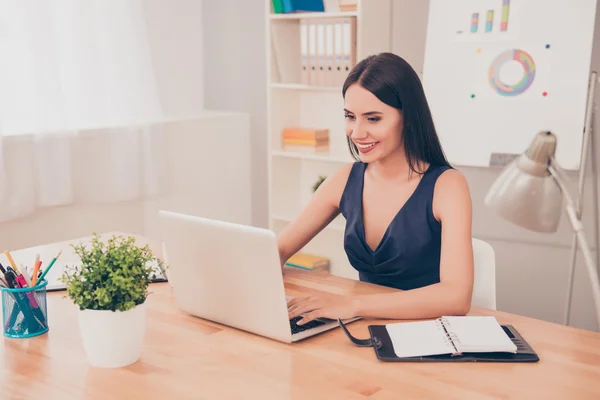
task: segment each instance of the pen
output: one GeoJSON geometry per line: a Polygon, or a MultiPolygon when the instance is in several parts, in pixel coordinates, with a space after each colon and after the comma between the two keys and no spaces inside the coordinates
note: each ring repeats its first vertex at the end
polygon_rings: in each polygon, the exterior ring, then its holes
{"type": "MultiPolygon", "coordinates": [[[[19,313],[22,312],[29,325],[32,317],[40,326],[44,326],[40,319],[45,319],[41,311],[37,302],[31,293],[26,293],[24,298],[23,293],[14,293],[14,297],[17,304],[17,309],[13,308],[10,316],[7,321],[5,329],[7,329],[15,323],[19,313]],[[25,298],[26,297],[28,298],[32,308],[28,308],[25,298]]],[[[5,275],[8,285],[12,288],[27,287],[23,275],[17,275],[10,267],[5,275]]],[[[32,325],[28,326],[32,329],[32,325]]]]}
{"type": "Polygon", "coordinates": [[[38,279],[37,279],[38,281],[43,279],[49,271],[56,261],[60,256],[62,252],[62,249],[57,255],[57,256],[52,259],[50,263],[38,279]]]}
{"type": "MultiPolygon", "coordinates": [[[[17,306],[13,306],[10,317],[6,322],[5,330],[8,330],[9,326],[12,326],[16,321],[16,319],[20,311],[19,309],[15,310],[15,307],[19,308],[19,298],[18,294],[13,294],[17,306]]],[[[14,288],[18,286],[15,275],[11,267],[8,268],[5,274],[5,277],[9,288],[14,288]]]]}
{"type": "Polygon", "coordinates": [[[2,274],[5,274],[6,272],[6,270],[2,264],[0,262],[0,272],[1,270],[2,274]]]}
{"type": "Polygon", "coordinates": [[[18,286],[17,282],[16,281],[16,276],[13,270],[9,267],[5,274],[5,278],[10,288],[14,288],[18,286]]]}
{"type": "Polygon", "coordinates": [[[27,267],[24,267],[21,263],[21,271],[27,286],[31,286],[31,279],[27,270],[27,267]]]}
{"type": "MultiPolygon", "coordinates": [[[[40,312],[38,303],[37,302],[34,296],[31,292],[30,292],[25,293],[25,294],[29,300],[30,303],[33,308],[34,313],[40,312]]],[[[26,280],[27,279],[25,275],[23,274],[19,274],[16,278],[19,287],[21,288],[25,288],[29,287],[29,285],[26,280]]]]}
{"type": "Polygon", "coordinates": [[[17,284],[18,282],[18,287],[22,288],[26,288],[29,287],[27,283],[23,274],[19,274],[16,276],[17,284]]]}

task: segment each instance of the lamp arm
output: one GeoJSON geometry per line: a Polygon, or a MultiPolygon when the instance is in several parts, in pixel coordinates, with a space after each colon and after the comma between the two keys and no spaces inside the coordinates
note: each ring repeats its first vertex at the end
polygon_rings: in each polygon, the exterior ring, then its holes
{"type": "Polygon", "coordinates": [[[584,232],[584,228],[580,218],[579,212],[566,186],[566,184],[569,180],[564,171],[558,164],[554,158],[551,158],[549,167],[547,168],[556,181],[564,196],[566,201],[566,212],[576,237],[582,252],[588,273],[592,290],[593,300],[595,305],[596,319],[597,325],[600,329],[600,281],[598,275],[598,271],[584,232]]]}
{"type": "Polygon", "coordinates": [[[577,216],[574,207],[567,203],[566,211],[574,231],[576,233],[580,249],[581,249],[590,280],[597,321],[597,325],[600,329],[600,283],[597,270],[594,259],[583,230],[583,225],[577,216]]]}
{"type": "Polygon", "coordinates": [[[570,182],[570,180],[564,170],[560,166],[554,157],[551,157],[548,169],[551,174],[557,183],[566,201],[567,205],[569,205],[573,208],[576,213],[577,218],[581,217],[580,216],[580,211],[573,199],[565,183],[570,182]]]}

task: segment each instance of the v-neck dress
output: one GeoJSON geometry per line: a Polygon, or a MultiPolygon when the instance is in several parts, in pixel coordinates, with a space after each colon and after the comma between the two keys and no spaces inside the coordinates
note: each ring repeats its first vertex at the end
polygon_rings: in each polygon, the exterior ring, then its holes
{"type": "Polygon", "coordinates": [[[440,278],[441,225],[435,218],[432,208],[434,188],[436,180],[443,172],[452,167],[431,165],[423,175],[416,189],[395,216],[387,228],[377,248],[373,250],[366,241],[363,219],[363,197],[364,177],[367,163],[354,162],[340,201],[340,210],[346,221],[344,236],[344,248],[350,263],[359,273],[359,280],[404,290],[408,290],[438,283],[440,278]]]}

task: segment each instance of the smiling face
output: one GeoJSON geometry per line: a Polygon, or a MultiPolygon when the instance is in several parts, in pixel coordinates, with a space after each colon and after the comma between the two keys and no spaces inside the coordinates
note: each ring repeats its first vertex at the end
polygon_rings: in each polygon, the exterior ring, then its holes
{"type": "Polygon", "coordinates": [[[393,153],[402,149],[402,115],[397,109],[382,102],[372,93],[355,83],[349,87],[345,94],[344,105],[344,113],[346,121],[346,133],[358,149],[361,161],[365,163],[369,163],[380,160],[393,153]]]}

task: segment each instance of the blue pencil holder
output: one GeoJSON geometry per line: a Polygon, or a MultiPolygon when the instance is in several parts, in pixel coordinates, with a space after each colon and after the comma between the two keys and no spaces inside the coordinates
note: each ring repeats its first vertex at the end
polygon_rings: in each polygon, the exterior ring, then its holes
{"type": "Polygon", "coordinates": [[[3,332],[5,337],[14,338],[29,338],[43,334],[48,331],[47,306],[47,299],[46,292],[47,280],[42,280],[35,287],[21,288],[10,288],[0,287],[2,294],[2,310],[3,332]]]}

